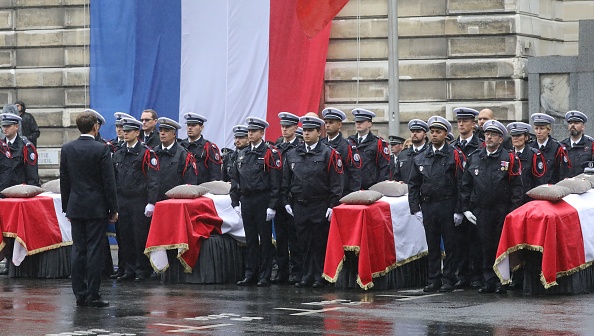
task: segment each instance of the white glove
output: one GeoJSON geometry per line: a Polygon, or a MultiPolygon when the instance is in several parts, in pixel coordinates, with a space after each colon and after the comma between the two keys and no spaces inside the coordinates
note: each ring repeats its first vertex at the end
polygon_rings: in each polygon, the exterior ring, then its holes
{"type": "Polygon", "coordinates": [[[294,217],[294,216],[291,206],[287,204],[286,206],[285,204],[285,209],[287,213],[293,217],[294,217]]]}
{"type": "Polygon", "coordinates": [[[147,204],[145,208],[144,215],[147,217],[152,217],[154,210],[155,206],[154,205],[149,203],[150,204],[147,204]]]}
{"type": "Polygon", "coordinates": [[[423,216],[421,211],[419,211],[415,213],[414,216],[421,222],[423,222],[423,216]]]}
{"type": "Polygon", "coordinates": [[[476,218],[474,214],[470,211],[466,211],[462,214],[473,224],[476,225],[476,218]]]}
{"type": "Polygon", "coordinates": [[[274,219],[276,212],[274,209],[268,208],[267,207],[266,214],[266,221],[272,221],[274,219]]]}
{"type": "Polygon", "coordinates": [[[464,217],[463,214],[457,213],[455,213],[454,216],[454,223],[456,227],[462,223],[464,217]]]}
{"type": "Polygon", "coordinates": [[[329,222],[331,219],[332,213],[332,209],[330,208],[328,208],[326,212],[326,218],[329,222]]]}
{"type": "Polygon", "coordinates": [[[240,218],[242,217],[241,210],[240,206],[237,206],[233,208],[237,214],[240,218]]]}

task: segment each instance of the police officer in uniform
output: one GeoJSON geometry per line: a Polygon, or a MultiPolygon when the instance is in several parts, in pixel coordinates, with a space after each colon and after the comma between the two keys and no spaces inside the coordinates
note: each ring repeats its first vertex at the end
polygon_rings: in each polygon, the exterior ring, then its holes
{"type": "Polygon", "coordinates": [[[397,162],[395,165],[395,172],[392,180],[401,181],[408,184],[411,169],[412,169],[414,157],[425,150],[428,147],[426,135],[429,129],[427,123],[419,119],[413,119],[408,122],[408,127],[411,133],[412,146],[409,147],[401,151],[397,157],[397,162]]]}
{"type": "Polygon", "coordinates": [[[118,196],[119,218],[118,224],[119,228],[118,244],[124,258],[124,274],[116,279],[121,281],[133,279],[138,282],[145,281],[153,271],[148,258],[144,255],[144,251],[150,227],[150,221],[159,192],[159,162],[153,150],[145,144],[137,140],[143,123],[133,118],[124,118],[122,121],[125,143],[113,156],[115,171],[117,192],[118,196]]]}
{"type": "Polygon", "coordinates": [[[325,123],[325,128],[327,136],[321,139],[321,143],[328,145],[337,151],[340,155],[344,165],[343,180],[343,191],[342,195],[344,196],[352,192],[361,190],[362,179],[361,174],[362,161],[356,144],[350,139],[343,138],[341,131],[342,123],[346,118],[346,114],[341,110],[334,108],[327,108],[322,111],[323,119],[325,123]]]}
{"type": "Polygon", "coordinates": [[[298,127],[295,133],[297,138],[300,140],[298,141],[303,141],[303,129],[302,127],[298,127]]]}
{"type": "Polygon", "coordinates": [[[486,146],[480,152],[469,156],[461,187],[461,206],[465,217],[472,223],[477,225],[483,258],[483,273],[484,285],[479,289],[479,293],[493,293],[504,294],[507,290],[500,282],[493,269],[500,236],[506,215],[521,204],[522,196],[522,184],[519,159],[515,154],[503,149],[501,145],[507,132],[506,127],[496,120],[487,120],[483,126],[486,146]]]}
{"type": "MultiPolygon", "coordinates": [[[[458,257],[458,281],[454,287],[460,289],[469,287],[477,289],[481,287],[482,279],[482,254],[476,225],[472,224],[465,217],[461,222],[456,225],[455,230],[457,239],[458,257]]],[[[484,137],[484,132],[474,132],[476,125],[476,119],[479,114],[477,110],[465,107],[459,107],[454,109],[454,113],[456,114],[458,130],[460,135],[451,145],[461,150],[467,158],[474,153],[478,153],[485,145],[480,136],[484,137]]],[[[490,110],[484,110],[482,117],[483,123],[488,120],[490,110]]]]}
{"type": "Polygon", "coordinates": [[[545,113],[535,113],[531,115],[532,122],[534,125],[534,132],[537,140],[532,143],[532,147],[540,150],[540,151],[546,160],[546,170],[544,174],[540,179],[540,184],[555,184],[564,178],[563,173],[567,172],[568,158],[566,147],[550,135],[555,118],[545,113]]]}
{"type": "Polygon", "coordinates": [[[19,123],[22,119],[18,115],[7,113],[2,113],[0,117],[3,133],[8,150],[5,149],[4,157],[9,159],[9,170],[0,177],[0,185],[8,187],[20,184],[25,184],[39,186],[38,168],[37,161],[37,152],[35,146],[25,138],[18,135],[19,127],[19,123]]]}
{"type": "MultiPolygon", "coordinates": [[[[271,282],[276,284],[291,283],[293,284],[300,280],[297,274],[301,274],[301,268],[302,262],[299,253],[295,228],[293,217],[289,215],[280,201],[276,209],[276,215],[274,221],[274,225],[276,236],[276,260],[278,268],[277,275],[271,282]]],[[[283,158],[289,150],[296,147],[300,144],[301,140],[297,138],[296,133],[299,121],[299,117],[289,112],[280,112],[278,116],[280,120],[281,130],[282,135],[280,139],[277,143],[277,148],[283,158]]]]}
{"type": "Polygon", "coordinates": [[[222,161],[220,152],[217,145],[205,139],[202,135],[204,128],[204,123],[208,120],[203,116],[192,112],[183,114],[186,122],[188,138],[181,142],[182,146],[195,156],[197,171],[197,184],[212,181],[221,180],[222,168],[222,161]]]}
{"type": "Polygon", "coordinates": [[[304,142],[287,152],[284,157],[283,180],[283,200],[286,210],[290,215],[294,215],[298,244],[303,258],[302,277],[294,286],[298,287],[324,287],[325,283],[322,276],[332,208],[338,204],[343,191],[342,180],[343,163],[339,153],[320,142],[321,131],[324,121],[316,117],[310,116],[300,118],[304,132],[304,142]]]}
{"type": "Polygon", "coordinates": [[[94,114],[97,118],[98,123],[99,127],[99,131],[96,136],[95,140],[105,144],[109,147],[111,153],[114,153],[117,149],[115,145],[109,140],[106,139],[101,136],[100,129],[106,122],[105,118],[98,112],[92,109],[86,109],[82,112],[89,112],[94,114]]]}
{"type": "Polygon", "coordinates": [[[379,182],[384,181],[389,179],[389,150],[385,141],[371,132],[372,120],[376,116],[373,112],[363,109],[353,109],[351,112],[354,117],[357,134],[353,135],[348,138],[351,143],[355,143],[360,156],[361,164],[361,189],[366,189],[379,182]]]}
{"type": "Polygon", "coordinates": [[[562,176],[565,178],[575,177],[583,172],[582,164],[587,161],[592,161],[594,158],[594,148],[592,138],[584,134],[584,124],[588,121],[588,117],[583,113],[579,111],[569,111],[565,114],[565,118],[568,123],[568,128],[570,132],[570,136],[562,141],[563,146],[567,149],[568,157],[568,165],[563,168],[562,176]]]}
{"type": "Polygon", "coordinates": [[[122,119],[125,118],[132,119],[136,119],[130,115],[123,112],[114,112],[116,132],[116,137],[111,140],[110,139],[110,143],[114,145],[116,149],[116,151],[124,145],[125,145],[126,141],[124,139],[124,135],[122,123],[122,119]]]}
{"type": "Polygon", "coordinates": [[[248,117],[246,121],[248,129],[248,139],[250,144],[239,152],[238,157],[231,172],[231,190],[230,194],[233,208],[243,219],[246,238],[245,278],[236,284],[240,286],[247,286],[255,284],[259,287],[269,287],[272,265],[272,221],[276,214],[277,205],[279,201],[282,173],[282,163],[277,150],[273,147],[265,143],[263,139],[265,130],[269,125],[266,121],[255,117],[248,117]]]}
{"type": "Polygon", "coordinates": [[[431,145],[423,152],[415,157],[409,178],[409,204],[411,213],[423,221],[428,248],[428,285],[424,288],[424,292],[434,292],[438,290],[442,292],[452,292],[456,281],[457,259],[456,239],[454,221],[461,221],[463,216],[459,206],[459,186],[464,170],[465,158],[462,152],[446,143],[446,137],[453,127],[445,118],[438,116],[432,116],[428,121],[431,145]],[[446,254],[442,269],[441,250],[440,246],[442,238],[446,254]]]}
{"type": "Polygon", "coordinates": [[[526,195],[527,191],[541,184],[540,180],[544,175],[547,169],[546,160],[539,150],[529,145],[528,142],[532,128],[529,124],[521,122],[513,122],[507,125],[507,126],[514,149],[512,150],[520,160],[521,164],[521,176],[523,187],[523,193],[522,204],[525,204],[532,199],[526,195]]]}
{"type": "Polygon", "coordinates": [[[248,136],[248,131],[247,126],[243,125],[235,125],[232,130],[234,135],[234,142],[236,149],[226,155],[223,159],[223,165],[222,180],[226,182],[231,182],[230,173],[232,167],[238,156],[239,151],[249,145],[248,136]]]}
{"type": "Polygon", "coordinates": [[[394,175],[396,172],[396,166],[398,163],[398,154],[403,150],[403,146],[405,139],[399,136],[389,136],[389,143],[391,147],[390,161],[389,164],[389,172],[390,180],[394,180],[394,175]]]}
{"type": "Polygon", "coordinates": [[[182,126],[178,123],[170,118],[162,117],[158,119],[159,125],[159,139],[161,144],[154,149],[159,161],[159,193],[156,201],[167,199],[165,193],[175,186],[186,184],[196,184],[197,180],[196,165],[194,156],[190,153],[176,141],[177,136],[177,132],[182,126]]]}

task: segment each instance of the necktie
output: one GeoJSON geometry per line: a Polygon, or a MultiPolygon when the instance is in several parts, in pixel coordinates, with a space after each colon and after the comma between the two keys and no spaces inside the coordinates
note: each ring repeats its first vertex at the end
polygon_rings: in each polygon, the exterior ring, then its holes
{"type": "Polygon", "coordinates": [[[311,146],[307,146],[307,152],[310,152],[311,150],[311,146]]]}
{"type": "Polygon", "coordinates": [[[545,148],[545,146],[544,145],[540,145],[540,149],[542,152],[545,148]]]}
{"type": "Polygon", "coordinates": [[[363,137],[359,137],[358,142],[358,144],[361,144],[363,140],[363,137]]]}
{"type": "Polygon", "coordinates": [[[462,139],[461,144],[462,149],[464,149],[467,143],[467,140],[463,140],[462,139]]]}

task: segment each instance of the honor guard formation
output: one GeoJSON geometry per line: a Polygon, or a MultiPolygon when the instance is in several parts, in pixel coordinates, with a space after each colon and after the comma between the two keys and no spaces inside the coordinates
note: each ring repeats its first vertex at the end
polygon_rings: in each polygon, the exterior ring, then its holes
{"type": "MultiPolygon", "coordinates": [[[[578,110],[565,113],[569,136],[560,142],[550,136],[555,118],[539,112],[530,116],[531,124],[516,122],[505,125],[494,119],[492,111],[461,107],[454,109],[458,137],[454,136],[454,126],[442,116],[432,116],[427,120],[413,119],[407,124],[410,134],[407,138],[391,134],[386,141],[371,131],[375,112],[360,108],[351,110],[357,133],[347,137],[341,132],[347,114],[339,109],[328,107],[321,112],[321,118],[311,114],[301,117],[289,112],[277,113],[282,135],[275,143],[264,141],[269,122],[256,117],[248,117],[243,124],[232,128],[235,149],[222,149],[202,135],[209,120],[202,115],[190,112],[183,115],[183,125],[172,119],[161,117],[152,109],[143,110],[139,120],[124,112],[115,112],[116,138],[104,140],[99,131],[106,121],[100,113],[88,108],[75,119],[81,137],[63,146],[60,164],[60,179],[63,209],[72,224],[73,247],[72,286],[78,305],[107,306],[99,291],[102,274],[118,281],[144,282],[157,277],[144,251],[156,202],[167,199],[166,192],[176,186],[187,184],[196,185],[211,181],[229,181],[231,206],[243,222],[246,240],[244,278],[236,285],[265,287],[274,284],[291,284],[297,287],[323,287],[328,284],[322,275],[332,212],[340,198],[386,180],[401,181],[408,184],[410,213],[423,223],[428,249],[428,277],[425,292],[449,292],[459,288],[476,288],[479,293],[506,293],[508,286],[501,285],[493,267],[505,216],[531,199],[525,193],[532,188],[579,175],[594,156],[593,139],[583,133],[588,116],[578,110]],[[115,223],[118,245],[117,271],[104,259],[110,254],[104,224],[108,221],[115,223]],[[178,132],[184,126],[187,132],[187,139],[178,139],[178,132]]],[[[22,184],[39,185],[35,142],[40,132],[26,134],[23,129],[32,125],[30,118],[14,113],[0,113],[3,137],[0,143],[0,189],[22,184]]],[[[517,287],[522,280],[515,274],[511,287],[517,287]]],[[[20,101],[17,106],[24,111],[26,105],[20,101]]]]}

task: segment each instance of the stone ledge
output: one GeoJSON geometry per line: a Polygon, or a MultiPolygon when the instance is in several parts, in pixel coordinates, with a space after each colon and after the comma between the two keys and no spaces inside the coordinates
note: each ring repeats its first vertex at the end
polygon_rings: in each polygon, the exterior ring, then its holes
{"type": "Polygon", "coordinates": [[[486,16],[465,16],[447,17],[445,23],[445,35],[483,35],[506,34],[512,34],[517,33],[517,15],[488,15],[486,16]]]}
{"type": "Polygon", "coordinates": [[[347,62],[327,62],[325,69],[325,80],[336,80],[349,81],[356,80],[358,76],[362,80],[387,80],[389,75],[388,68],[388,61],[361,61],[358,66],[356,61],[351,61],[347,62]],[[357,66],[359,70],[357,74],[357,66]]]}
{"type": "MultiPolygon", "coordinates": [[[[356,40],[338,40],[334,39],[329,42],[327,57],[327,61],[342,60],[353,60],[357,59],[357,52],[358,46],[356,40]]],[[[386,37],[382,39],[370,39],[360,40],[360,58],[369,60],[382,59],[386,60],[388,57],[388,41],[386,37]]]]}
{"type": "Polygon", "coordinates": [[[523,78],[524,76],[526,61],[520,58],[510,58],[506,59],[497,59],[479,60],[475,59],[453,60],[447,60],[447,78],[480,78],[484,77],[489,78],[523,78]]]}
{"type": "Polygon", "coordinates": [[[357,38],[358,33],[360,38],[374,38],[381,37],[383,38],[388,36],[388,19],[344,19],[340,20],[333,20],[330,38],[357,38]]]}
{"type": "Polygon", "coordinates": [[[484,80],[477,79],[473,80],[452,80],[448,82],[448,100],[487,100],[491,99],[504,100],[523,100],[527,99],[527,81],[522,79],[498,80],[484,80]]]}

